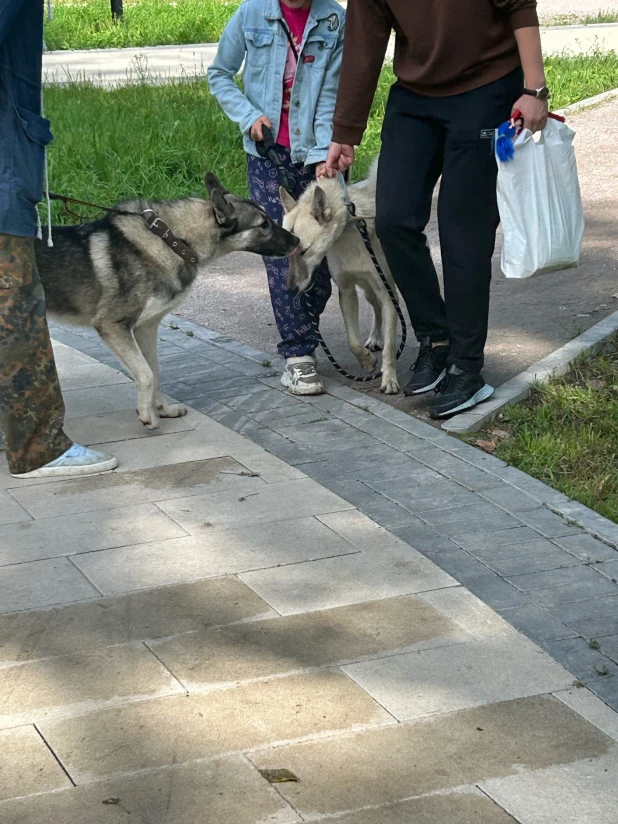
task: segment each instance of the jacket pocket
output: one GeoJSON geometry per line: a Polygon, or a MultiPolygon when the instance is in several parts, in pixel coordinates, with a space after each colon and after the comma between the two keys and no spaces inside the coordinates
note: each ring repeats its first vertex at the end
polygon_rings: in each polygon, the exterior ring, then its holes
{"type": "Polygon", "coordinates": [[[274,39],[274,32],[270,30],[254,29],[245,32],[245,37],[247,48],[247,64],[249,67],[258,66],[260,67],[268,65],[272,57],[272,47],[274,39]]]}
{"type": "Polygon", "coordinates": [[[337,43],[337,37],[329,37],[319,33],[315,33],[307,38],[301,59],[302,63],[310,68],[316,65],[322,66],[328,62],[337,43]]]}
{"type": "Polygon", "coordinates": [[[33,205],[37,204],[42,199],[42,185],[44,166],[44,156],[45,148],[53,138],[48,120],[36,113],[19,106],[14,105],[16,130],[15,153],[13,170],[14,178],[14,183],[20,196],[33,205]]]}

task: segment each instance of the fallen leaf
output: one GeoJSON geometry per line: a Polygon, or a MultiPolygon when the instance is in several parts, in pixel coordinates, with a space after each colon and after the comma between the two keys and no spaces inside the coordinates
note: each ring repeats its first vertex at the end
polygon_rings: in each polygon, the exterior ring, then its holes
{"type": "Polygon", "coordinates": [[[606,385],[604,381],[600,379],[594,379],[588,382],[588,388],[598,391],[603,390],[606,385]]]}
{"type": "Polygon", "coordinates": [[[286,769],[267,769],[259,771],[261,774],[270,784],[292,782],[299,782],[298,777],[290,771],[286,769]]]}
{"type": "Polygon", "coordinates": [[[491,440],[480,440],[476,442],[476,446],[483,450],[488,452],[492,452],[496,450],[496,445],[495,441],[491,440]]]}
{"type": "Polygon", "coordinates": [[[506,430],[498,428],[492,428],[491,433],[494,437],[504,439],[508,438],[511,434],[506,430]]]}
{"type": "Polygon", "coordinates": [[[111,797],[102,801],[102,804],[109,805],[119,805],[121,800],[117,797],[111,797]]]}

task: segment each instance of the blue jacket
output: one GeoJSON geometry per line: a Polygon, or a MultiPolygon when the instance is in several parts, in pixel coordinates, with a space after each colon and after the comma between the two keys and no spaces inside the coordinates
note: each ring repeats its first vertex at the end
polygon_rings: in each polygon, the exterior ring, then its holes
{"type": "Polygon", "coordinates": [[[36,204],[41,200],[45,147],[52,139],[49,122],[41,116],[41,91],[44,0],[0,0],[0,234],[9,234],[28,237],[36,235],[37,225],[36,204]]]}
{"type": "MultiPolygon", "coordinates": [[[[275,138],[279,128],[283,91],[283,79],[288,50],[288,40],[281,24],[282,16],[279,0],[246,0],[231,19],[222,35],[215,60],[208,70],[209,87],[229,118],[239,125],[244,137],[244,148],[249,154],[257,155],[255,145],[249,136],[250,127],[263,114],[272,122],[275,138]],[[244,93],[233,80],[246,57],[243,79],[244,93]]],[[[335,106],[342,55],[345,13],[336,0],[313,0],[301,47],[289,115],[292,160],[297,163],[313,164],[326,160],[333,129],[332,120],[335,106]]]]}

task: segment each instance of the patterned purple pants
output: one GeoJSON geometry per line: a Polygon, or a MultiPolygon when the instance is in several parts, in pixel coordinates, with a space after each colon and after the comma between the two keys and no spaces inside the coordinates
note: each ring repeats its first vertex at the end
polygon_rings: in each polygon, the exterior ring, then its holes
{"type": "MultiPolygon", "coordinates": [[[[286,358],[312,354],[318,345],[313,325],[307,311],[306,296],[302,294],[294,295],[287,290],[289,267],[287,258],[276,259],[264,257],[273,311],[281,341],[278,345],[279,354],[286,358]]],[[[269,216],[280,225],[283,219],[283,209],[278,192],[281,182],[279,169],[269,160],[248,155],[248,174],[250,194],[254,201],[264,207],[269,216]]],[[[277,145],[277,150],[288,177],[293,197],[298,198],[314,178],[314,167],[293,164],[287,149],[277,145]]],[[[332,292],[330,273],[324,260],[315,276],[309,299],[312,312],[319,317],[323,311],[332,292]]]]}

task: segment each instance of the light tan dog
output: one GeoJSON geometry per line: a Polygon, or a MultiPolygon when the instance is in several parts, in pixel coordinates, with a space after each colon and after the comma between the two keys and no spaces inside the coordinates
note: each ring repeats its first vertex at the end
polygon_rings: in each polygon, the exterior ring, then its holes
{"type": "MultiPolygon", "coordinates": [[[[338,179],[323,179],[318,182],[312,183],[296,202],[287,191],[280,189],[280,195],[285,213],[283,227],[300,239],[299,250],[291,257],[288,287],[291,291],[307,291],[311,286],[314,274],[322,260],[326,257],[331,275],[339,290],[339,299],[350,349],[364,370],[373,371],[377,363],[375,351],[383,349],[381,391],[392,395],[399,391],[396,369],[396,360],[398,317],[390,297],[375,268],[358,230],[352,222],[346,204],[346,193],[338,179]],[[362,290],[374,313],[371,333],[364,345],[359,340],[359,308],[357,286],[362,290]]],[[[375,162],[367,179],[347,187],[349,198],[356,206],[356,214],[366,220],[372,246],[394,294],[397,290],[375,231],[375,198],[377,166],[375,162]]]]}

